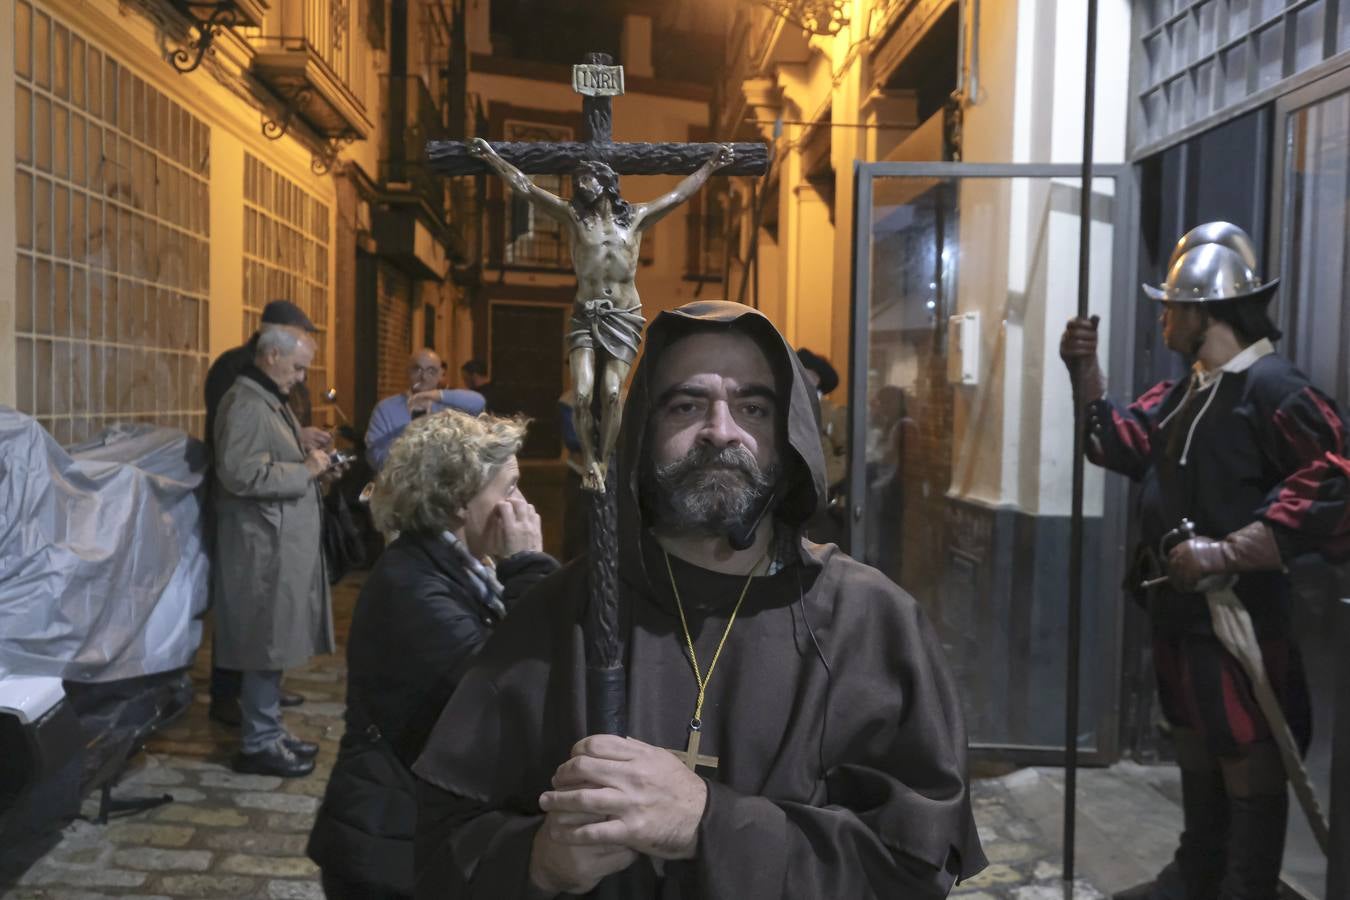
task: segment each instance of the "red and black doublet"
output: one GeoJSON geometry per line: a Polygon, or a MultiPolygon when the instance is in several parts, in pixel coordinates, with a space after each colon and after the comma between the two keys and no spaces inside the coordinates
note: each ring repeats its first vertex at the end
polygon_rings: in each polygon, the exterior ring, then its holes
{"type": "MultiPolygon", "coordinates": [[[[1150,563],[1136,567],[1131,581],[1162,573],[1159,541],[1185,518],[1193,520],[1198,535],[1221,538],[1259,519],[1270,525],[1284,561],[1314,551],[1333,558],[1350,554],[1350,464],[1346,458],[1348,425],[1333,401],[1311,385],[1306,376],[1262,341],[1246,350],[1217,373],[1158,384],[1126,408],[1105,397],[1088,405],[1089,460],[1139,481],[1140,558],[1150,563]]],[[[1230,756],[1255,741],[1269,740],[1269,730],[1253,698],[1246,674],[1215,638],[1205,596],[1180,592],[1166,584],[1149,591],[1147,602],[1153,629],[1156,668],[1163,713],[1173,725],[1199,730],[1213,753],[1230,756]]],[[[1290,634],[1290,584],[1284,572],[1256,572],[1241,575],[1233,589],[1251,615],[1273,685],[1297,739],[1305,750],[1311,734],[1311,715],[1301,658],[1290,634]]]]}

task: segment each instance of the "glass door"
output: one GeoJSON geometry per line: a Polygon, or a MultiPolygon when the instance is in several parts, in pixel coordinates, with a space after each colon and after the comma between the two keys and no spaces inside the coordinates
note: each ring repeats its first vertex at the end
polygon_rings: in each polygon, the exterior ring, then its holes
{"type": "MultiPolygon", "coordinates": [[[[1270,258],[1278,261],[1282,282],[1277,299],[1280,321],[1286,332],[1282,348],[1317,386],[1335,398],[1343,411],[1350,409],[1350,313],[1345,298],[1350,295],[1350,138],[1350,71],[1343,71],[1281,98],[1276,107],[1275,186],[1270,258]]],[[[1350,597],[1350,566],[1332,566],[1314,557],[1294,561],[1290,566],[1294,584],[1294,628],[1307,669],[1315,723],[1313,740],[1306,761],[1316,792],[1324,803],[1330,794],[1333,753],[1350,761],[1350,747],[1333,747],[1333,725],[1337,715],[1334,693],[1339,661],[1346,649],[1335,640],[1338,598],[1350,597]]],[[[1302,815],[1291,813],[1284,869],[1311,896],[1322,898],[1327,866],[1302,815]]]]}
{"type": "MultiPolygon", "coordinates": [[[[972,746],[1002,758],[1052,763],[1062,755],[1067,635],[1067,580],[1073,417],[1068,378],[1058,356],[1059,334],[1076,307],[1080,192],[1077,166],[859,163],[856,223],[851,388],[850,544],[853,553],[884,572],[926,607],[960,684],[972,746]]],[[[1088,467],[1080,746],[1090,761],[1115,754],[1125,484],[1088,467]]],[[[1122,282],[1129,274],[1131,181],[1124,167],[1103,167],[1092,188],[1091,309],[1101,317],[1103,363],[1123,385],[1136,292],[1122,282]]]]}

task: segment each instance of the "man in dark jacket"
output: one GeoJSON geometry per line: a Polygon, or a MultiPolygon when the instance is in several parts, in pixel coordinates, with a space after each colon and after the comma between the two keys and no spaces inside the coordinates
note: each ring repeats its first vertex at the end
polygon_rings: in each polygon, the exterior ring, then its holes
{"type": "Polygon", "coordinates": [[[476,391],[484,397],[486,412],[502,415],[510,412],[501,408],[501,399],[496,388],[489,377],[486,364],[480,359],[475,358],[465,362],[461,369],[464,385],[469,390],[476,391]]]}
{"type": "MultiPolygon", "coordinates": [[[[256,356],[259,333],[255,332],[245,344],[225,352],[212,363],[205,380],[205,441],[213,453],[215,417],[221,401],[243,371],[252,365],[256,356]]],[[[214,666],[214,651],[210,688],[210,703],[208,714],[211,719],[233,728],[240,725],[239,695],[242,681],[240,672],[214,666]]],[[[300,425],[302,446],[305,452],[316,449],[327,450],[332,444],[331,434],[311,425],[312,406],[307,385],[302,381],[291,388],[286,401],[300,425]]],[[[312,322],[298,306],[286,300],[274,300],[265,305],[261,318],[262,324],[285,325],[314,335],[317,331],[312,322]]],[[[303,703],[302,695],[282,690],[281,701],[282,707],[293,707],[303,703]]]]}
{"type": "Polygon", "coordinates": [[[516,457],[525,427],[514,420],[470,416],[456,411],[428,415],[412,422],[393,445],[371,499],[371,511],[382,531],[400,534],[380,556],[357,601],[348,638],[346,731],[307,850],[320,867],[328,899],[411,896],[413,885],[413,835],[416,811],[410,768],[465,668],[523,592],[558,567],[543,551],[539,516],[519,492],[516,457]],[[496,558],[495,568],[481,561],[496,558]]]}
{"type": "Polygon", "coordinates": [[[1350,464],[1346,460],[1346,424],[1335,404],[1271,347],[1279,333],[1265,312],[1277,282],[1264,283],[1255,275],[1255,251],[1245,232],[1226,222],[1201,225],[1184,236],[1174,251],[1165,285],[1144,290],[1162,304],[1165,344],[1195,362],[1189,378],[1160,383],[1127,407],[1108,398],[1096,353],[1096,320],[1072,319],[1060,344],[1077,402],[1086,406],[1090,460],[1139,481],[1140,546],[1132,584],[1153,583],[1147,594],[1161,709],[1171,725],[1182,778],[1184,829],[1175,858],[1154,883],[1116,895],[1123,900],[1275,900],[1287,820],[1286,774],[1275,741],[1278,729],[1260,709],[1250,679],[1216,634],[1206,593],[1225,581],[1250,616],[1269,680],[1300,750],[1306,753],[1312,718],[1301,659],[1290,631],[1290,592],[1284,562],[1311,551],[1340,556],[1350,549],[1350,464]],[[1187,518],[1198,536],[1175,531],[1187,518]]]}
{"type": "Polygon", "coordinates": [[[620,587],[625,616],[628,738],[590,734],[583,714],[586,677],[581,624],[590,599],[585,565],[574,562],[533,589],[480,654],[437,723],[414,771],[424,779],[416,842],[419,897],[514,898],[568,894],[676,900],[711,896],[752,900],[835,897],[933,900],[985,865],[970,809],[961,707],[938,641],[916,601],[882,576],[836,549],[804,541],[801,528],[824,497],[825,479],[814,393],[796,356],[766,318],[741,304],[708,300],[661,313],[652,324],[628,394],[616,470],[620,587]]]}

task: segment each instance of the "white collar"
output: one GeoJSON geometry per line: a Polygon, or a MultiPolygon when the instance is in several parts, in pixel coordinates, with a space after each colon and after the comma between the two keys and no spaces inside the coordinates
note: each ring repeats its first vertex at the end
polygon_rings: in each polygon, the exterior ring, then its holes
{"type": "Polygon", "coordinates": [[[1193,366],[1197,388],[1204,389],[1216,380],[1221,373],[1239,373],[1245,371],[1263,357],[1274,353],[1274,348],[1269,338],[1263,338],[1245,348],[1217,370],[1207,370],[1197,361],[1193,366]]]}

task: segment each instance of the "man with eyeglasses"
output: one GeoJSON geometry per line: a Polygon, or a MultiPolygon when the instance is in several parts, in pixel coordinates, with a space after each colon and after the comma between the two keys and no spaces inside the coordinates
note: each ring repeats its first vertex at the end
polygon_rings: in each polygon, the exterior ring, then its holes
{"type": "Polygon", "coordinates": [[[485,407],[484,396],[476,391],[460,389],[441,389],[440,383],[444,375],[444,364],[434,350],[424,348],[413,354],[408,367],[410,386],[409,391],[383,399],[376,407],[371,418],[365,438],[367,460],[374,471],[378,472],[382,467],[392,444],[414,418],[452,408],[474,415],[482,413],[485,407]]]}

